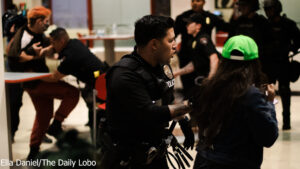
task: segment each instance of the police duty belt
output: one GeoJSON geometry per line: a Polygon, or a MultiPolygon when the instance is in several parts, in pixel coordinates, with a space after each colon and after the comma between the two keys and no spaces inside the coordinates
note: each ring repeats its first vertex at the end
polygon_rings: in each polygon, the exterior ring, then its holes
{"type": "Polygon", "coordinates": [[[177,123],[176,121],[173,121],[169,129],[168,130],[168,136],[165,140],[164,138],[163,140],[159,147],[150,147],[147,153],[147,159],[146,164],[150,164],[153,160],[154,159],[159,156],[166,156],[168,161],[172,167],[173,169],[185,169],[185,165],[188,167],[190,167],[190,165],[187,159],[187,158],[191,161],[193,161],[193,157],[179,144],[176,138],[172,133],[177,123]],[[175,159],[174,160],[179,168],[176,168],[176,167],[171,159],[175,159]],[[173,152],[170,152],[167,150],[171,145],[172,149],[173,152]]]}

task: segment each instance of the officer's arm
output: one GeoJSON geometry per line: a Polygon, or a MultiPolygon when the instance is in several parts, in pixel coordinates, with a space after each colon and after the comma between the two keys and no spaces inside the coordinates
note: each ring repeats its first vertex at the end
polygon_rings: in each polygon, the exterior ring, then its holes
{"type": "Polygon", "coordinates": [[[170,110],[168,105],[158,105],[151,99],[148,91],[146,82],[140,77],[136,73],[129,71],[120,68],[119,70],[115,70],[113,75],[112,75],[111,79],[108,79],[109,84],[111,89],[107,92],[112,92],[113,96],[114,96],[119,100],[120,104],[120,108],[126,112],[129,112],[135,115],[135,118],[142,122],[146,124],[151,123],[160,123],[167,122],[171,120],[173,115],[170,114],[177,114],[181,113],[183,109],[179,106],[174,108],[170,110]]]}
{"type": "Polygon", "coordinates": [[[185,66],[183,68],[179,68],[181,69],[175,71],[174,73],[174,77],[175,77],[191,73],[194,71],[194,65],[192,61],[190,62],[185,66]]]}
{"type": "Polygon", "coordinates": [[[210,71],[208,76],[209,80],[216,72],[218,67],[219,59],[217,54],[216,53],[212,53],[214,54],[211,54],[209,58],[210,60],[210,71]]]}
{"type": "Polygon", "coordinates": [[[43,78],[42,80],[48,82],[56,82],[60,80],[61,79],[67,75],[60,73],[57,69],[55,72],[51,74],[51,76],[43,78]]]}
{"type": "Polygon", "coordinates": [[[52,45],[47,46],[49,47],[42,48],[40,53],[41,57],[46,57],[54,59],[58,59],[54,57],[55,55],[54,56],[55,52],[54,49],[52,45]]]}
{"type": "Polygon", "coordinates": [[[230,24],[224,21],[224,20],[217,16],[213,14],[212,13],[212,18],[214,21],[218,30],[222,30],[223,31],[228,32],[232,29],[230,24]]]}
{"type": "Polygon", "coordinates": [[[300,32],[295,22],[292,22],[294,23],[290,26],[291,32],[290,30],[292,40],[293,40],[292,50],[294,53],[298,53],[298,51],[300,47],[300,32]]]}

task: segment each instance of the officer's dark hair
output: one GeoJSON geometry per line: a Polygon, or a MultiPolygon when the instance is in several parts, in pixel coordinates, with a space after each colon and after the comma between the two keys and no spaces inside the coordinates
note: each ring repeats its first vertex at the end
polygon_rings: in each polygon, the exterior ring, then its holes
{"type": "MultiPolygon", "coordinates": [[[[232,122],[233,114],[236,110],[237,106],[240,105],[241,98],[245,95],[248,90],[253,84],[257,87],[259,87],[266,82],[266,76],[262,72],[260,63],[258,59],[248,61],[228,60],[230,59],[221,58],[219,66],[217,71],[215,75],[210,79],[205,79],[202,84],[202,87],[198,94],[195,91],[194,102],[194,110],[190,113],[194,122],[199,126],[200,148],[206,148],[212,145],[214,139],[219,131],[227,127],[232,122]]],[[[231,54],[237,54],[237,55],[241,54],[237,52],[231,54]]]]}
{"type": "Polygon", "coordinates": [[[264,2],[264,8],[267,9],[265,8],[269,8],[273,7],[275,11],[276,14],[280,14],[282,11],[282,5],[280,1],[278,0],[270,0],[266,1],[266,0],[264,2]],[[270,4],[266,6],[266,3],[270,3],[270,4]]]}
{"type": "Polygon", "coordinates": [[[163,16],[159,16],[147,15],[143,17],[135,22],[135,29],[134,33],[136,45],[142,47],[147,45],[150,40],[155,39],[160,39],[166,36],[167,32],[167,30],[174,27],[174,21],[172,18],[163,16]]]}
{"type": "Polygon", "coordinates": [[[66,30],[64,28],[60,27],[57,28],[50,33],[50,37],[55,40],[58,40],[62,38],[63,37],[67,37],[68,39],[68,34],[66,30]]]}
{"type": "Polygon", "coordinates": [[[254,11],[258,11],[260,8],[259,0],[239,0],[238,3],[244,3],[251,6],[251,10],[254,11]]]}

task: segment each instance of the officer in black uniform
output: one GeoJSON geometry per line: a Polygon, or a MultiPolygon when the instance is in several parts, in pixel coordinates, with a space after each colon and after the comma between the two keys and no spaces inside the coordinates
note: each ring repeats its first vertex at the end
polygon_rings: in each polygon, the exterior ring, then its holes
{"type": "Polygon", "coordinates": [[[51,39],[50,37],[51,43],[55,52],[59,53],[58,59],[61,59],[62,61],[55,72],[52,75],[52,76],[44,80],[52,82],[54,81],[58,81],[62,78],[67,75],[72,75],[76,77],[81,82],[85,83],[85,87],[82,90],[82,96],[89,110],[89,125],[92,130],[93,114],[93,91],[95,83],[96,78],[101,74],[105,72],[108,68],[107,64],[102,62],[92,53],[90,51],[84,44],[77,39],[70,39],[65,29],[63,28],[57,28],[50,33],[51,39]]]}
{"type": "Polygon", "coordinates": [[[282,8],[282,3],[278,0],[264,0],[264,9],[272,28],[272,59],[267,60],[267,65],[266,72],[269,79],[271,83],[279,82],[279,93],[281,97],[283,110],[283,125],[282,129],[287,130],[291,128],[290,123],[290,110],[291,94],[290,85],[289,72],[290,64],[288,56],[290,51],[297,53],[300,46],[300,32],[295,22],[288,18],[284,15],[281,16],[282,8]]]}
{"type": "Polygon", "coordinates": [[[262,15],[257,14],[256,11],[259,10],[259,0],[239,0],[236,2],[238,6],[238,9],[241,15],[237,18],[232,18],[230,22],[230,23],[232,27],[231,31],[229,33],[229,38],[236,35],[245,35],[251,37],[257,43],[259,50],[260,60],[262,64],[263,73],[264,72],[266,72],[266,61],[268,57],[271,57],[270,53],[272,37],[271,34],[271,28],[266,18],[262,15]]]}
{"type": "Polygon", "coordinates": [[[169,62],[175,51],[175,36],[173,28],[174,21],[168,17],[147,15],[138,20],[135,24],[135,36],[136,46],[134,52],[125,56],[109,70],[106,76],[107,82],[107,126],[106,130],[108,138],[105,146],[107,149],[102,157],[101,168],[110,169],[114,168],[149,169],[167,169],[168,167],[164,154],[161,154],[152,161],[146,160],[150,158],[153,147],[159,147],[166,133],[169,121],[177,117],[181,117],[190,111],[190,107],[184,104],[172,104],[173,98],[174,77],[169,62]]]}
{"type": "MultiPolygon", "coordinates": [[[[191,55],[188,51],[189,47],[188,42],[191,37],[192,39],[192,36],[187,33],[186,26],[187,23],[185,19],[190,17],[192,14],[196,13],[200,13],[205,19],[205,24],[202,24],[202,32],[208,34],[206,35],[211,36],[212,30],[215,26],[218,30],[228,31],[231,29],[230,28],[229,24],[217,16],[209,12],[204,10],[203,7],[205,3],[205,0],[192,0],[191,3],[192,9],[189,10],[182,13],[181,15],[177,16],[175,23],[175,34],[176,38],[180,33],[181,35],[181,45],[180,50],[178,53],[179,60],[180,64],[180,68],[184,67],[185,66],[192,60],[191,55]]],[[[184,88],[184,89],[188,89],[194,86],[194,79],[197,75],[195,73],[191,73],[180,77],[184,88]]]]}
{"type": "MultiPolygon", "coordinates": [[[[219,61],[216,49],[210,38],[206,33],[202,31],[202,27],[205,23],[205,18],[201,14],[195,13],[190,16],[190,18],[187,18],[187,26],[186,26],[188,34],[194,38],[189,39],[188,43],[190,56],[193,59],[186,66],[180,69],[176,72],[174,72],[174,76],[182,75],[190,73],[195,72],[197,76],[194,80],[196,85],[200,85],[202,80],[207,77],[211,78],[216,71],[218,66],[218,61],[219,61]]],[[[193,93],[192,89],[188,92],[190,97],[193,93]]]]}

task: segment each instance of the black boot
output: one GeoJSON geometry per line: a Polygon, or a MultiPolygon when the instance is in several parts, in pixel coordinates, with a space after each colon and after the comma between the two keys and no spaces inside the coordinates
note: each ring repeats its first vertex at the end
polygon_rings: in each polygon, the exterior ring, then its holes
{"type": "Polygon", "coordinates": [[[291,129],[290,118],[290,112],[291,96],[291,92],[289,86],[290,85],[281,85],[279,89],[279,93],[281,97],[283,110],[282,114],[283,116],[283,125],[282,129],[284,130],[288,130],[291,129]]]}
{"type": "Polygon", "coordinates": [[[30,151],[27,157],[27,160],[32,160],[36,159],[37,156],[39,152],[39,147],[32,147],[34,146],[30,147],[30,151]]]}
{"type": "Polygon", "coordinates": [[[282,130],[290,130],[291,129],[290,120],[290,116],[289,115],[285,115],[285,113],[283,113],[283,125],[282,130]]]}
{"type": "Polygon", "coordinates": [[[47,133],[52,136],[54,136],[57,140],[59,137],[63,132],[61,125],[61,122],[57,120],[54,119],[54,120],[50,126],[49,127],[47,133]]]}
{"type": "Polygon", "coordinates": [[[45,143],[50,143],[48,144],[52,143],[52,141],[47,135],[46,137],[46,133],[45,136],[43,138],[42,142],[45,143]]]}

